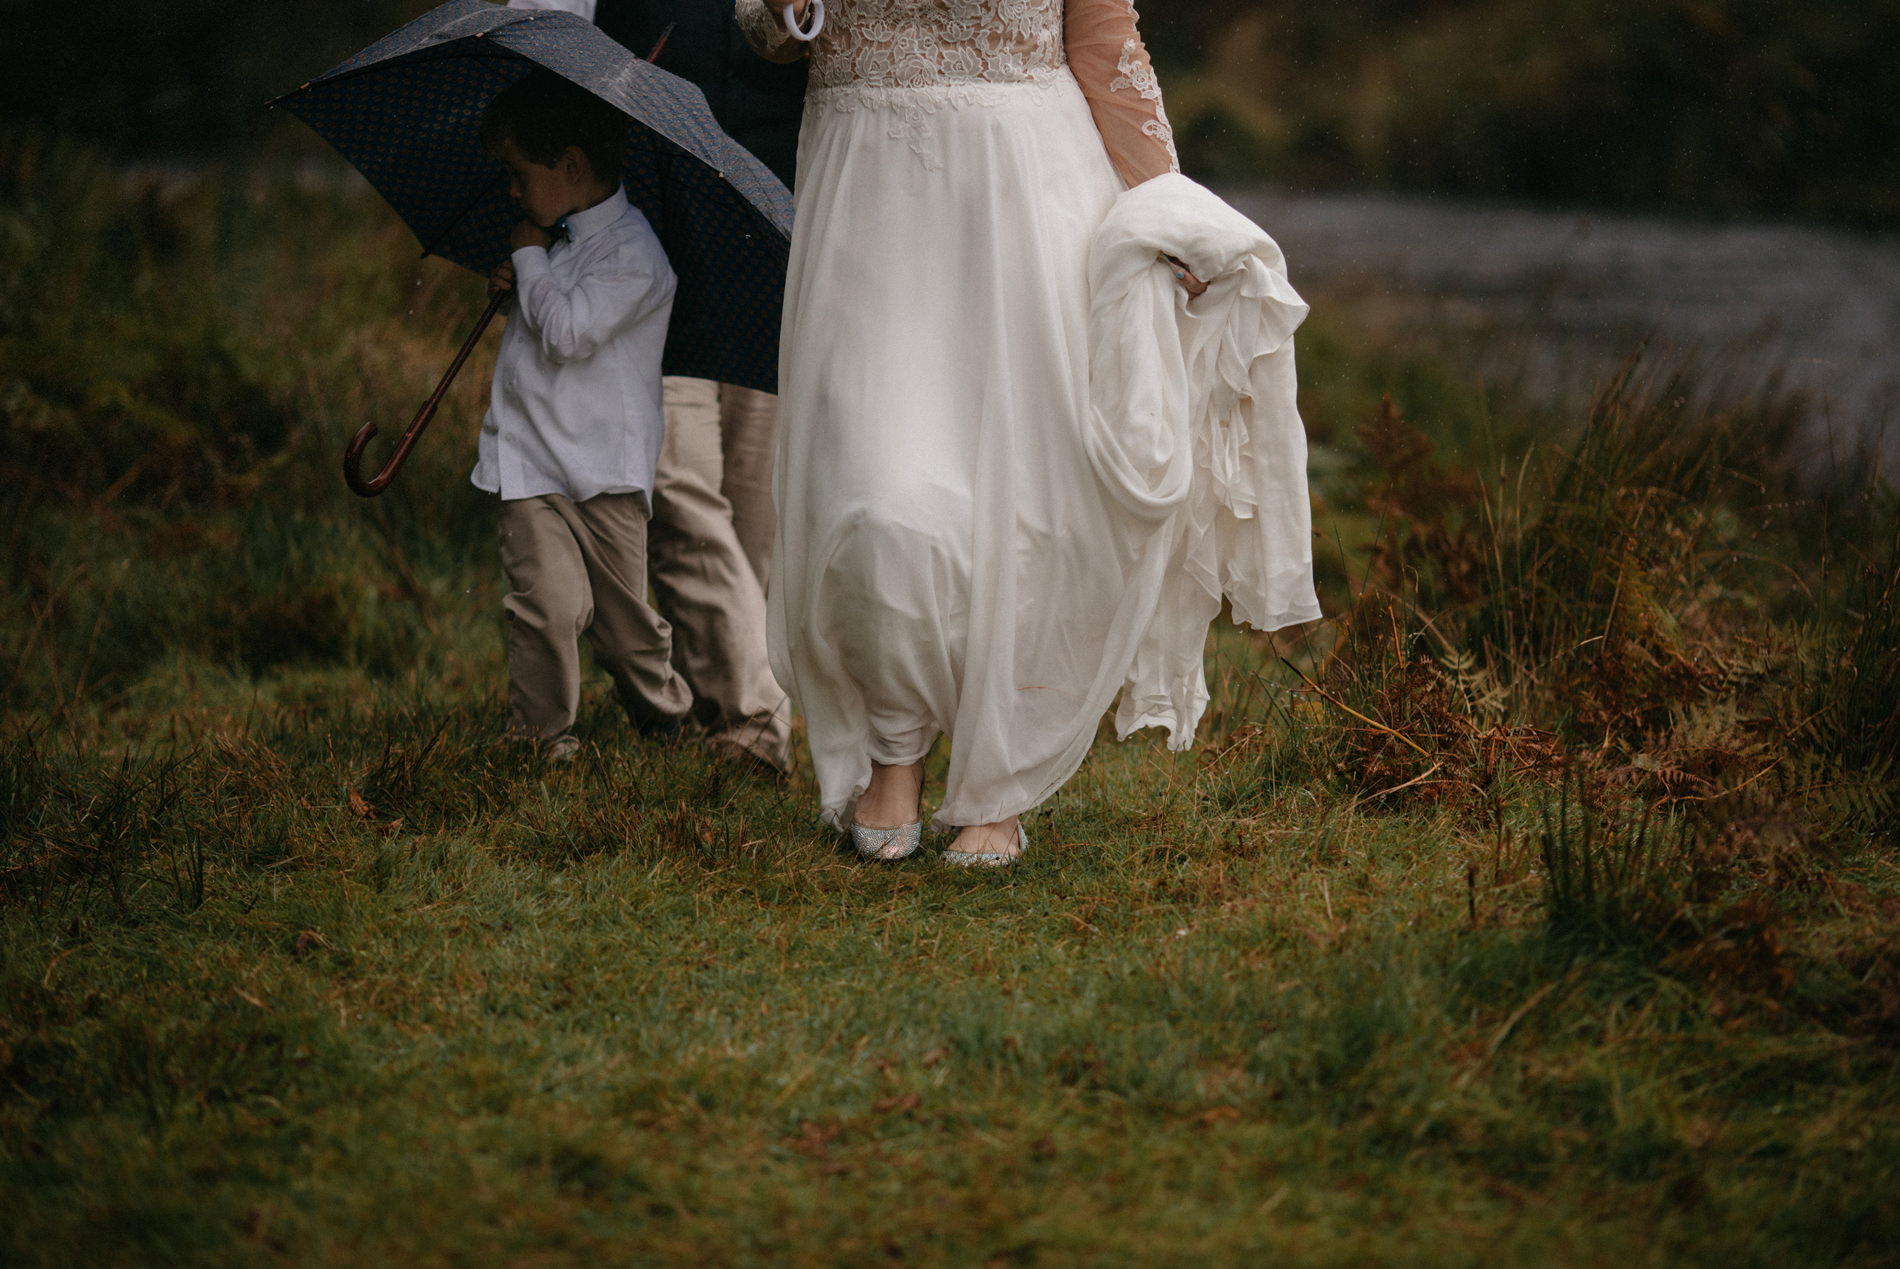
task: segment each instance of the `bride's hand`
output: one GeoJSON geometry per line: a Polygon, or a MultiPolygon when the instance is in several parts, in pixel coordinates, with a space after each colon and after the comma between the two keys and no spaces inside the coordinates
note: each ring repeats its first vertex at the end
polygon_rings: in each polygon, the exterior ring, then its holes
{"type": "Polygon", "coordinates": [[[1191,298],[1201,296],[1207,289],[1207,284],[1198,278],[1184,262],[1173,256],[1165,256],[1164,258],[1170,266],[1176,280],[1191,298]]]}

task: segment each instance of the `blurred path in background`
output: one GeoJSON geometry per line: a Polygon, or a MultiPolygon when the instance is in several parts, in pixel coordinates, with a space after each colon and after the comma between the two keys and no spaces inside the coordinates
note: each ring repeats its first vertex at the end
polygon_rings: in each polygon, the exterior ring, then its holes
{"type": "Polygon", "coordinates": [[[1655,217],[1497,207],[1464,202],[1376,195],[1289,195],[1229,188],[1223,194],[1271,233],[1286,251],[1293,283],[1330,319],[1455,352],[1487,375],[1554,405],[1582,401],[1648,335],[1662,362],[1689,355],[1725,400],[1776,387],[1802,397],[1820,461],[1831,429],[1839,458],[1888,432],[1880,463],[1888,478],[1900,477],[1900,237],[1786,224],[1706,224],[1655,217]]]}

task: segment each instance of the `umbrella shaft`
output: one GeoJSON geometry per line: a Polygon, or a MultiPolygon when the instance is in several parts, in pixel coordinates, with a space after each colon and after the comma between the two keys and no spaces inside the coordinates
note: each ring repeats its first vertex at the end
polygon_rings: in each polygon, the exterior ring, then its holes
{"type": "Polygon", "coordinates": [[[512,292],[504,290],[496,292],[432,394],[420,408],[381,470],[374,477],[364,478],[360,472],[363,452],[378,430],[373,422],[366,423],[355,435],[346,450],[343,463],[346,482],[353,492],[365,498],[377,496],[392,482],[433,417],[442,399],[495,315],[512,292]]]}

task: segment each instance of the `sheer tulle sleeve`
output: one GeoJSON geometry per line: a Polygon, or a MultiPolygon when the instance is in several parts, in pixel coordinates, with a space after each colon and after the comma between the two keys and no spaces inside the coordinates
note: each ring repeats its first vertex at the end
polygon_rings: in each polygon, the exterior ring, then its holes
{"type": "Polygon", "coordinates": [[[1130,0],[1068,0],[1065,19],[1066,54],[1072,72],[1083,89],[1111,159],[1130,188],[1154,177],[1179,170],[1173,135],[1163,104],[1159,83],[1137,29],[1136,15],[1130,0]]]}
{"type": "Polygon", "coordinates": [[[736,0],[736,19],[749,44],[760,55],[773,62],[792,63],[807,55],[808,45],[791,37],[774,8],[768,6],[765,0],[736,0]]]}

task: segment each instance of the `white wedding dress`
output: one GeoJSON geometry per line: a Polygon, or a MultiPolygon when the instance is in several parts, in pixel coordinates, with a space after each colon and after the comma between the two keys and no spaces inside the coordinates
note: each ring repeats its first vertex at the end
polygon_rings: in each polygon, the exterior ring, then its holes
{"type": "MultiPolygon", "coordinates": [[[[772,668],[805,717],[826,819],[841,824],[878,764],[912,763],[947,733],[951,768],[936,820],[941,827],[998,822],[1041,803],[1078,769],[1163,604],[1156,515],[1115,494],[1091,454],[1090,242],[1124,188],[1176,168],[1162,97],[1123,0],[1025,0],[829,0],[826,25],[816,41],[799,155],[781,361],[781,423],[775,486],[780,527],[769,590],[772,668]]],[[[803,54],[760,0],[738,0],[739,19],[756,49],[780,60],[803,54]]],[[[1198,648],[1175,714],[1143,706],[1134,723],[1167,722],[1184,745],[1202,705],[1198,648]]],[[[1290,621],[1318,614],[1295,602],[1290,621]]]]}

